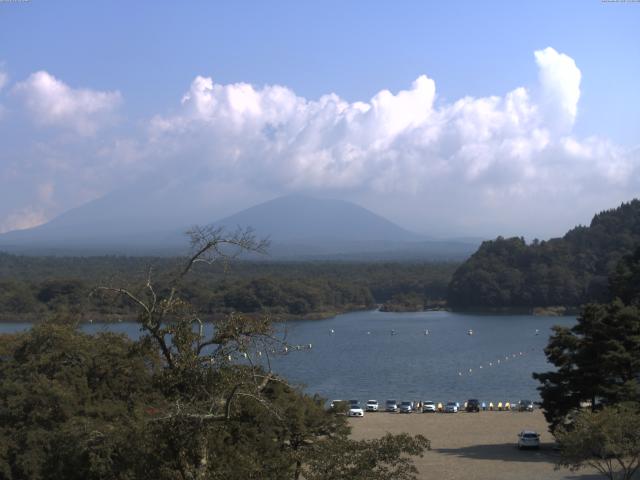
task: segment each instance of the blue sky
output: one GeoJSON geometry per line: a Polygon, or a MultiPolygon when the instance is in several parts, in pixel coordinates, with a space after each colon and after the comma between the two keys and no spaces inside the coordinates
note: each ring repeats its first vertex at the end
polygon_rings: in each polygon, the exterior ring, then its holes
{"type": "MultiPolygon", "coordinates": [[[[0,173],[12,181],[2,185],[0,219],[2,230],[33,225],[109,191],[147,171],[153,125],[159,118],[183,132],[189,102],[181,102],[197,77],[211,78],[214,85],[250,84],[262,96],[266,86],[279,85],[310,103],[331,92],[348,104],[368,102],[381,91],[412,90],[411,84],[422,74],[435,81],[434,109],[442,109],[438,122],[460,122],[452,111],[460,99],[502,98],[521,86],[530,93],[529,105],[544,111],[548,103],[564,101],[553,88],[543,89],[534,53],[550,47],[573,60],[580,73],[577,112],[559,132],[548,114],[530,124],[531,129],[548,130],[551,138],[518,170],[544,168],[544,173],[509,179],[500,164],[480,181],[476,170],[488,168],[485,149],[497,147],[495,142],[483,146],[480,164],[465,160],[455,168],[448,166],[471,148],[468,138],[453,153],[442,144],[416,152],[417,139],[398,146],[398,136],[417,129],[415,121],[394,132],[393,146],[357,158],[361,169],[382,169],[406,177],[424,175],[424,182],[439,181],[455,181],[465,177],[471,188],[453,192],[459,197],[472,190],[469,202],[491,209],[491,222],[477,222],[479,211],[456,222],[447,222],[438,233],[478,234],[530,232],[548,236],[589,218],[592,212],[638,194],[637,184],[622,181],[620,177],[636,173],[640,127],[640,2],[563,1],[351,2],[150,2],[51,2],[0,3],[0,69],[3,87],[0,91],[0,173]],[[67,115],[47,119],[41,105],[52,92],[40,90],[32,75],[40,71],[70,89],[70,95],[106,93],[96,108],[90,95],[67,115]],[[579,184],[563,192],[560,184],[550,191],[525,191],[529,182],[547,182],[576,167],[560,158],[559,146],[581,154],[579,184]],[[537,213],[533,225],[517,224],[518,213],[498,210],[501,201],[537,213]],[[407,151],[433,159],[426,165],[400,157],[407,151]],[[603,174],[606,188],[584,197],[603,174]],[[560,200],[572,207],[548,216],[560,200]],[[112,159],[125,148],[131,157],[127,162],[112,159]],[[550,195],[554,202],[536,209],[534,205],[550,195]],[[557,172],[549,167],[552,157],[559,158],[557,172]],[[377,162],[386,155],[390,163],[377,162]]],[[[434,211],[438,198],[414,185],[404,188],[396,176],[385,182],[328,181],[326,175],[313,181],[320,151],[339,156],[356,141],[306,120],[322,131],[324,145],[315,149],[314,158],[292,165],[289,156],[302,155],[298,149],[269,159],[269,165],[221,166],[216,158],[203,167],[201,158],[217,156],[211,144],[192,149],[194,138],[202,139],[213,128],[217,145],[227,138],[208,113],[207,121],[189,129],[188,149],[172,136],[180,164],[222,173],[225,183],[238,183],[238,198],[228,200],[227,211],[282,193],[300,190],[357,200],[413,229],[427,231],[423,224],[453,216],[456,210],[434,211]],[[300,172],[300,178],[282,175],[264,181],[247,180],[246,168],[272,169],[276,163],[300,172]]],[[[343,179],[343,157],[321,167],[343,179]]],[[[522,138],[510,128],[493,137],[522,138]]],[[[227,132],[230,145],[248,138],[227,132]]],[[[176,160],[163,159],[162,168],[169,173],[176,160]]],[[[496,117],[476,105],[473,115],[496,117]]],[[[434,124],[421,117],[422,133],[434,124]]],[[[245,157],[264,156],[264,146],[245,157]]],[[[290,128],[283,133],[289,144],[294,143],[290,128]]],[[[292,124],[291,117],[277,117],[280,124],[292,124]]],[[[467,209],[460,197],[454,208],[467,209]]],[[[364,120],[356,129],[369,128],[364,120]]]]}

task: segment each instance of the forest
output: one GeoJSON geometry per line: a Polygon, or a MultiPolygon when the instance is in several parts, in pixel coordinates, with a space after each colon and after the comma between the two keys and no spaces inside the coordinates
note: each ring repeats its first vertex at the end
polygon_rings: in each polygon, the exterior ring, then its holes
{"type": "Polygon", "coordinates": [[[604,211],[594,216],[589,226],[579,226],[569,231],[561,238],[527,243],[524,238],[507,238],[499,237],[495,240],[484,242],[475,254],[460,266],[454,274],[447,293],[448,304],[455,308],[483,308],[563,306],[576,307],[586,303],[607,301],[611,296],[607,280],[622,257],[632,253],[640,243],[640,201],[636,199],[610,210],[604,211]]]}
{"type": "MultiPolygon", "coordinates": [[[[249,314],[266,313],[276,318],[323,317],[346,311],[371,308],[380,303],[387,310],[419,310],[432,305],[440,305],[445,298],[447,286],[458,263],[421,263],[297,262],[247,261],[238,260],[231,265],[197,265],[183,287],[183,294],[198,311],[204,314],[223,314],[234,312],[249,314]]],[[[178,269],[181,259],[162,257],[35,257],[0,254],[0,319],[7,321],[25,320],[38,321],[48,316],[71,314],[86,321],[90,319],[109,320],[133,318],[135,313],[130,304],[93,292],[98,286],[133,285],[145,279],[150,271],[160,283],[178,269]]]]}
{"type": "MultiPolygon", "coordinates": [[[[431,448],[429,440],[422,435],[392,434],[369,440],[354,440],[349,437],[350,428],[343,411],[326,410],[324,399],[306,394],[270,370],[270,362],[262,362],[288,345],[276,335],[269,318],[232,313],[209,320],[214,328],[205,332],[200,316],[184,293],[183,284],[200,262],[223,257],[217,247],[238,240],[217,235],[200,236],[195,253],[161,281],[152,271],[138,285],[117,285],[106,289],[132,306],[144,335],[137,340],[109,332],[87,335],[62,316],[42,322],[27,331],[0,336],[0,478],[11,480],[129,480],[145,478],[164,480],[283,480],[333,480],[415,480],[418,472],[412,460],[431,448]]],[[[250,236],[238,239],[247,251],[259,248],[250,236]]]]}

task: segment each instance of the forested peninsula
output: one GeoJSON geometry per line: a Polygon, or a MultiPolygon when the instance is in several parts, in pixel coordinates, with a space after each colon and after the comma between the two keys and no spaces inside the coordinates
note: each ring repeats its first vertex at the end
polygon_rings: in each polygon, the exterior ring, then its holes
{"type": "Polygon", "coordinates": [[[528,244],[522,237],[508,238],[499,237],[495,240],[484,242],[474,254],[456,270],[449,286],[447,296],[448,306],[459,309],[491,308],[528,308],[560,306],[567,307],[577,307],[586,303],[608,301],[611,296],[608,279],[615,271],[622,257],[631,254],[640,243],[640,201],[635,199],[614,209],[604,211],[595,215],[589,226],[579,226],[566,233],[563,237],[542,241],[534,240],[528,244]]]}
{"type": "MultiPolygon", "coordinates": [[[[227,314],[231,312],[260,315],[267,314],[275,319],[304,318],[321,318],[348,311],[374,308],[380,304],[385,311],[420,310],[433,305],[442,305],[451,276],[459,264],[444,262],[397,263],[377,262],[368,263],[350,262],[249,262],[237,261],[230,267],[197,265],[183,287],[185,296],[197,311],[203,314],[227,314]]],[[[132,286],[144,281],[151,271],[159,286],[177,270],[181,259],[157,257],[35,257],[0,254],[0,319],[7,321],[40,321],[52,316],[69,315],[87,321],[135,320],[136,311],[129,302],[107,298],[97,288],[103,286],[121,285],[132,286]]]]}

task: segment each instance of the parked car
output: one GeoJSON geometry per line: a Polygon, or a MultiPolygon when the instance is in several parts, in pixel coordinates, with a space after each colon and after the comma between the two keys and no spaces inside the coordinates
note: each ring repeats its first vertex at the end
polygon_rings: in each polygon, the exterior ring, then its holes
{"type": "Polygon", "coordinates": [[[379,405],[377,400],[368,400],[366,404],[365,409],[367,412],[377,412],[379,408],[379,405]]]}
{"type": "Polygon", "coordinates": [[[524,430],[518,434],[518,440],[517,445],[519,449],[532,448],[538,449],[540,446],[540,435],[534,431],[524,430]]]}
{"type": "Polygon", "coordinates": [[[422,412],[425,413],[429,413],[436,412],[436,404],[432,401],[424,401],[422,407],[422,412]]]}
{"type": "Polygon", "coordinates": [[[444,412],[447,413],[457,413],[458,411],[458,404],[455,402],[449,402],[445,405],[444,410],[444,412]]]}
{"type": "Polygon", "coordinates": [[[364,415],[364,411],[360,405],[359,403],[351,403],[350,407],[347,414],[350,417],[363,417],[364,415]]]}
{"type": "Polygon", "coordinates": [[[469,399],[466,403],[466,411],[469,412],[480,412],[480,403],[478,399],[469,399]]]}
{"type": "Polygon", "coordinates": [[[398,406],[396,400],[387,400],[385,410],[388,412],[394,412],[394,413],[398,411],[398,406]]]}
{"type": "Polygon", "coordinates": [[[534,405],[532,401],[528,400],[520,400],[518,403],[518,411],[527,411],[532,412],[534,409],[534,405]]]}
{"type": "Polygon", "coordinates": [[[400,407],[400,413],[412,413],[414,408],[414,403],[411,401],[402,401],[400,407]]]}

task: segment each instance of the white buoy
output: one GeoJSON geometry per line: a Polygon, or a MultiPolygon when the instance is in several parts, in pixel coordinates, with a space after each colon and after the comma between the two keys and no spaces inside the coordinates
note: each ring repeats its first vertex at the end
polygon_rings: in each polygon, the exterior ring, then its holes
{"type": "Polygon", "coordinates": [[[334,329],[330,329],[330,334],[334,334],[335,333],[334,329]]]}
{"type": "Polygon", "coordinates": [[[458,375],[461,376],[462,376],[462,372],[458,372],[458,375]]]}
{"type": "Polygon", "coordinates": [[[309,350],[310,349],[312,348],[312,344],[310,342],[308,345],[309,350]]]}
{"type": "Polygon", "coordinates": [[[367,335],[370,335],[372,333],[369,331],[367,331],[367,335]]]}

